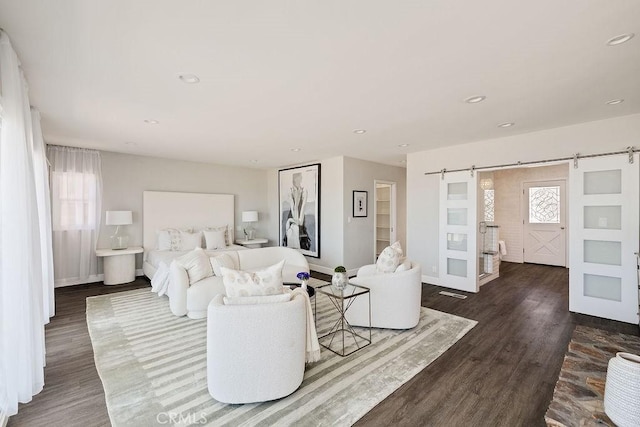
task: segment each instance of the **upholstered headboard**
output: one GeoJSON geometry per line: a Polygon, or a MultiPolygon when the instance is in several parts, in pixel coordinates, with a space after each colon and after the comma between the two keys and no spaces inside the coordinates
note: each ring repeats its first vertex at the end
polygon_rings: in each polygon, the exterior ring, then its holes
{"type": "Polygon", "coordinates": [[[143,243],[145,254],[156,245],[156,230],[167,228],[177,228],[184,229],[189,228],[199,229],[228,225],[230,237],[233,243],[235,229],[234,220],[234,195],[173,192],[143,191],[143,243]]]}

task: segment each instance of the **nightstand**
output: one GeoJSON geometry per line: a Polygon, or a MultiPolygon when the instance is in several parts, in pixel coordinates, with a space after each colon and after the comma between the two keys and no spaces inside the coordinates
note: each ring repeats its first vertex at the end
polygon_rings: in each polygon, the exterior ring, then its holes
{"type": "Polygon", "coordinates": [[[142,247],[128,247],[130,248],[120,250],[106,249],[97,249],[95,254],[99,257],[103,257],[104,285],[112,285],[128,283],[135,281],[135,254],[144,252],[142,247]]]}
{"type": "Polygon", "coordinates": [[[263,244],[267,244],[268,243],[268,239],[260,238],[255,238],[257,239],[248,240],[242,239],[244,240],[237,240],[234,242],[245,247],[250,248],[258,248],[262,247],[263,244]]]}

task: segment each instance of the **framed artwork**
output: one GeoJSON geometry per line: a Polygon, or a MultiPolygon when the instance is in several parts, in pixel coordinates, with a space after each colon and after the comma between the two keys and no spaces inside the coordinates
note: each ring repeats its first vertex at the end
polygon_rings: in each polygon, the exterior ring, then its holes
{"type": "Polygon", "coordinates": [[[362,217],[368,217],[368,191],[363,191],[353,190],[353,218],[362,217]]]}
{"type": "Polygon", "coordinates": [[[279,238],[280,246],[290,247],[299,250],[303,255],[318,258],[320,258],[320,163],[279,170],[279,238]]]}

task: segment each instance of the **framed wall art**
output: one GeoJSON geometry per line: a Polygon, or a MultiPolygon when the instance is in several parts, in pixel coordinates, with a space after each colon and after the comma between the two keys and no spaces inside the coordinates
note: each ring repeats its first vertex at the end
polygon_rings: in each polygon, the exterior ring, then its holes
{"type": "Polygon", "coordinates": [[[303,255],[318,258],[320,258],[320,164],[309,165],[279,170],[279,245],[299,250],[303,255]]]}
{"type": "Polygon", "coordinates": [[[368,192],[364,191],[354,190],[353,193],[353,218],[364,217],[368,217],[368,192]]]}

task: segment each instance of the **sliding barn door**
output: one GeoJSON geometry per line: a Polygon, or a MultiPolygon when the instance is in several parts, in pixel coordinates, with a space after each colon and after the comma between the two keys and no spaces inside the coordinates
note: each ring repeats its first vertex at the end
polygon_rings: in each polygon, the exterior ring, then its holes
{"type": "Polygon", "coordinates": [[[460,290],[472,292],[478,292],[477,258],[478,259],[476,243],[477,227],[477,174],[472,175],[468,171],[445,173],[440,185],[440,205],[439,266],[441,285],[460,290]]]}
{"type": "Polygon", "coordinates": [[[635,161],[631,165],[627,160],[627,156],[612,156],[579,160],[577,168],[571,168],[570,177],[570,272],[569,305],[570,311],[634,324],[638,323],[638,299],[636,253],[638,249],[639,229],[639,177],[638,156],[634,155],[635,161]]]}

